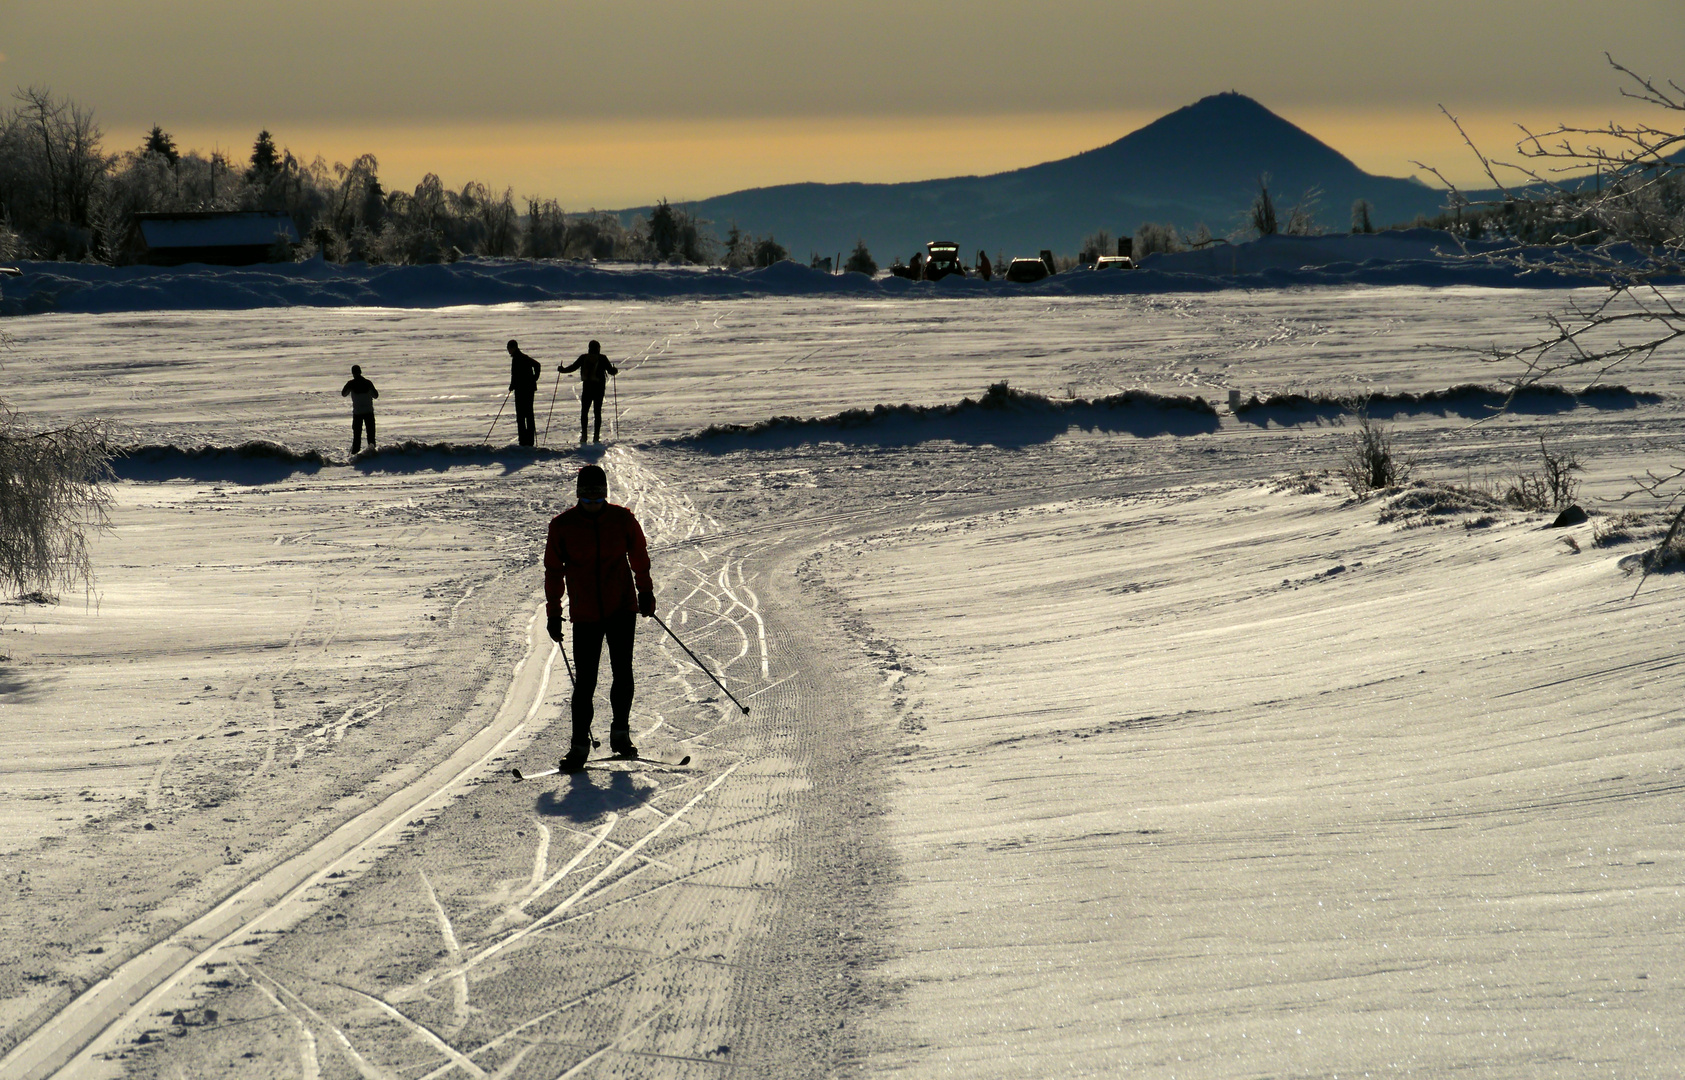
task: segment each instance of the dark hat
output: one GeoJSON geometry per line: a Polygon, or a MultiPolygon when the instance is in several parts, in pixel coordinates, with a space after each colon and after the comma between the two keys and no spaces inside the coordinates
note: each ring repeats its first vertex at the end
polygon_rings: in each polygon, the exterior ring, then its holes
{"type": "Polygon", "coordinates": [[[591,340],[588,344],[588,351],[593,352],[598,352],[600,349],[600,343],[596,340],[591,340]]]}
{"type": "Polygon", "coordinates": [[[516,339],[510,339],[507,343],[506,349],[513,351],[518,349],[518,343],[516,339]]]}
{"type": "Polygon", "coordinates": [[[351,373],[354,375],[361,375],[361,370],[360,366],[354,364],[351,368],[351,373]]]}
{"type": "Polygon", "coordinates": [[[608,484],[606,474],[601,467],[593,464],[584,466],[578,471],[576,482],[576,493],[583,495],[586,491],[602,491],[606,492],[608,484]]]}

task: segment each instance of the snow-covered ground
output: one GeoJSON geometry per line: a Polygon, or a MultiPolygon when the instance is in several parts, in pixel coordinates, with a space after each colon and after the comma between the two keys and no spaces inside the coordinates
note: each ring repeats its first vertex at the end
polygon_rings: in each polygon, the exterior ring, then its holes
{"type": "Polygon", "coordinates": [[[1537,399],[1485,423],[1478,401],[1418,403],[1403,397],[1503,375],[1452,349],[1523,339],[1564,292],[1353,285],[1080,297],[1006,292],[637,298],[433,308],[262,308],[34,315],[6,320],[5,398],[34,418],[106,417],[131,446],[90,594],[0,608],[0,924],[0,1072],[8,1076],[1027,1076],[1676,1076],[1685,988],[1678,639],[1685,583],[1621,570],[1645,540],[1597,546],[1634,474],[1684,457],[1678,356],[1618,376],[1631,394],[1537,399]],[[554,761],[569,677],[538,623],[541,532],[582,460],[601,460],[652,536],[662,612],[751,711],[742,715],[652,623],[641,625],[634,728],[646,753],[694,764],[514,784],[502,770],[554,761]],[[1370,394],[1419,477],[1481,486],[1536,467],[1539,436],[1583,459],[1588,524],[1547,530],[1548,516],[1445,500],[1353,500],[1328,476],[1351,432],[1338,409],[1227,410],[1228,392],[1370,394]],[[594,336],[618,364],[619,442],[577,451],[572,384],[561,383],[545,452],[508,446],[506,338],[544,362],[543,430],[554,370],[594,336]],[[380,387],[379,437],[408,448],[349,460],[342,384],[354,362],[380,387]],[[1083,405],[1133,389],[1169,398],[1083,405]],[[808,421],[877,405],[929,407],[808,421]]]}

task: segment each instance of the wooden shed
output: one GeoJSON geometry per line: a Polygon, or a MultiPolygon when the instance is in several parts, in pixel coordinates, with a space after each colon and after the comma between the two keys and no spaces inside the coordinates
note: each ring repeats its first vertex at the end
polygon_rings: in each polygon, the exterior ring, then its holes
{"type": "Polygon", "coordinates": [[[252,265],[276,260],[278,243],[286,243],[288,252],[301,240],[290,215],[284,212],[246,211],[233,212],[211,211],[176,213],[143,213],[135,215],[133,229],[127,241],[137,261],[158,265],[176,266],[191,262],[218,265],[252,265]]]}

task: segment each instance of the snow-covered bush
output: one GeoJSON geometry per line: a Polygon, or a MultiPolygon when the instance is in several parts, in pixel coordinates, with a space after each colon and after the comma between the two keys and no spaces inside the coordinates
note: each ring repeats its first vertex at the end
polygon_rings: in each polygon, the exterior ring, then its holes
{"type": "Polygon", "coordinates": [[[1353,412],[1357,425],[1340,459],[1338,473],[1353,493],[1361,497],[1373,491],[1397,487],[1409,477],[1409,463],[1394,450],[1390,436],[1385,427],[1369,415],[1366,409],[1359,405],[1353,412]]]}
{"type": "Polygon", "coordinates": [[[1583,471],[1583,465],[1571,451],[1553,452],[1540,436],[1541,466],[1539,470],[1520,474],[1504,493],[1504,503],[1519,509],[1533,512],[1565,509],[1575,501],[1579,483],[1573,473],[1583,471]]]}
{"type": "Polygon", "coordinates": [[[92,570],[86,539],[88,531],[106,526],[110,453],[106,429],[96,422],[78,422],[58,429],[34,430],[13,411],[0,402],[0,591],[9,595],[40,594],[91,580],[92,570]]]}

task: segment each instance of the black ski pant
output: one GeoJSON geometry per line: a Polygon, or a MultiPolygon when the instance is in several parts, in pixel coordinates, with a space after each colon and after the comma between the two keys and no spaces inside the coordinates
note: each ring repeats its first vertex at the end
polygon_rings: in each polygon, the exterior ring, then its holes
{"type": "Polygon", "coordinates": [[[351,454],[360,453],[363,431],[365,427],[370,450],[375,449],[375,418],[372,412],[362,414],[353,414],[353,442],[351,454]]]}
{"type": "Polygon", "coordinates": [[[633,658],[636,612],[626,611],[613,614],[599,622],[572,622],[575,682],[572,700],[573,741],[589,741],[593,716],[593,697],[597,684],[601,649],[605,639],[608,645],[612,678],[609,695],[613,727],[627,727],[634,693],[633,658]]]}
{"type": "Polygon", "coordinates": [[[516,408],[515,410],[519,445],[526,446],[535,445],[536,425],[534,411],[535,390],[517,389],[513,393],[516,408]]]}
{"type": "Polygon", "coordinates": [[[582,387],[581,402],[581,440],[585,440],[588,423],[588,419],[594,406],[595,412],[595,430],[593,441],[601,442],[601,432],[602,410],[606,385],[602,383],[583,383],[582,387]]]}

